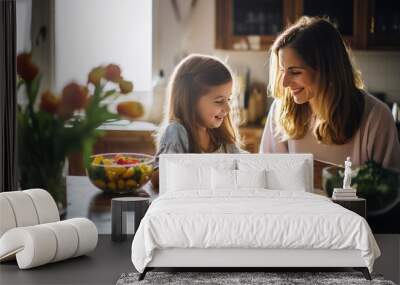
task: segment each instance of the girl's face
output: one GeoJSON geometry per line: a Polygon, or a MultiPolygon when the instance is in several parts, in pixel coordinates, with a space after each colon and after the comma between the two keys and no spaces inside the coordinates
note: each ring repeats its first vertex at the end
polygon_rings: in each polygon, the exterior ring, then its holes
{"type": "Polygon", "coordinates": [[[294,49],[288,47],[280,49],[278,53],[279,61],[279,68],[283,79],[282,82],[283,87],[289,88],[294,100],[296,104],[302,104],[308,102],[313,99],[317,91],[316,80],[316,72],[311,67],[307,66],[304,62],[298,55],[294,49]]]}
{"type": "Polygon", "coordinates": [[[201,126],[208,128],[216,128],[220,127],[223,122],[224,118],[229,114],[230,108],[229,104],[231,99],[232,89],[232,82],[228,82],[228,83],[213,87],[205,94],[201,96],[198,102],[197,107],[197,111],[200,117],[201,121],[201,126]]]}

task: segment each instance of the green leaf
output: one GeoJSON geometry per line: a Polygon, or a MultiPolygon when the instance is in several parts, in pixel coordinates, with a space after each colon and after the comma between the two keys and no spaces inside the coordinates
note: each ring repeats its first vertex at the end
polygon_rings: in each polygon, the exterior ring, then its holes
{"type": "Polygon", "coordinates": [[[116,94],[116,90],[114,89],[108,91],[103,95],[103,99],[104,99],[108,97],[116,94]]]}
{"type": "Polygon", "coordinates": [[[85,168],[88,168],[90,165],[90,157],[92,153],[92,148],[94,141],[95,140],[91,139],[92,138],[84,140],[83,145],[83,149],[82,149],[84,164],[85,168]]]}
{"type": "Polygon", "coordinates": [[[33,103],[34,105],[38,94],[39,89],[41,80],[41,75],[39,75],[34,78],[35,79],[31,82],[30,86],[30,90],[28,92],[30,93],[32,105],[33,103]]]}
{"type": "Polygon", "coordinates": [[[101,132],[95,132],[92,136],[88,137],[87,137],[83,140],[82,149],[83,160],[85,168],[89,168],[90,166],[90,157],[92,154],[92,148],[97,138],[101,132]]]}

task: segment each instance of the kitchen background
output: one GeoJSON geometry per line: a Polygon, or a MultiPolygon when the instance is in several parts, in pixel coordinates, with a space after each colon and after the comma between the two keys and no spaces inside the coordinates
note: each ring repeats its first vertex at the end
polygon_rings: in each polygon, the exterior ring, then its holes
{"type": "MultiPolygon", "coordinates": [[[[241,6],[242,15],[233,15],[231,3],[240,3],[245,1],[219,0],[155,0],[151,1],[135,0],[120,0],[112,3],[102,0],[72,1],[54,0],[16,0],[19,14],[18,37],[20,51],[34,48],[35,60],[39,62],[45,76],[43,87],[49,86],[59,90],[66,81],[73,79],[83,80],[87,70],[100,61],[106,62],[113,59],[121,64],[125,74],[135,82],[136,91],[152,91],[152,86],[161,69],[167,79],[177,62],[186,55],[195,52],[215,55],[225,60],[237,71],[242,73],[249,69],[250,83],[257,82],[265,85],[268,72],[268,61],[267,48],[273,37],[269,36],[261,36],[261,45],[257,45],[257,37],[236,37],[228,35],[231,21],[235,16],[236,32],[241,33],[237,28],[240,24],[255,25],[261,21],[273,23],[271,33],[279,32],[279,24],[285,26],[284,18],[294,19],[303,13],[302,8],[318,14],[333,15],[333,19],[343,22],[343,31],[353,30],[354,36],[350,38],[357,65],[361,70],[368,91],[372,92],[383,93],[387,102],[400,102],[400,74],[398,70],[400,63],[400,5],[398,1],[390,0],[375,1],[355,0],[326,1],[306,0],[259,0],[247,1],[253,4],[241,6]],[[377,35],[379,30],[386,30],[386,42],[380,46],[367,39],[371,34],[372,24],[377,35]],[[268,8],[261,12],[260,7],[275,7],[273,19],[268,13],[268,8]],[[379,26],[379,19],[383,17],[388,19],[379,26]],[[391,14],[386,14],[385,8],[389,7],[391,14]],[[283,3],[277,9],[275,3],[283,3]],[[31,19],[32,27],[27,24],[31,19]]],[[[148,106],[152,105],[151,95],[145,94],[142,99],[148,106]]],[[[252,32],[243,30],[242,34],[252,32]]]]}
{"type": "MultiPolygon", "coordinates": [[[[129,97],[140,100],[145,105],[145,114],[140,122],[119,122],[103,126],[107,134],[97,142],[94,153],[132,151],[154,154],[155,149],[152,134],[161,120],[167,80],[174,67],[182,58],[191,53],[201,53],[215,55],[224,60],[232,67],[237,77],[238,91],[234,112],[239,115],[240,130],[247,150],[257,152],[266,116],[271,99],[266,97],[266,89],[268,73],[268,48],[277,33],[285,26],[287,21],[293,21],[302,15],[328,15],[338,26],[347,42],[352,46],[356,63],[362,73],[367,90],[387,102],[397,116],[395,103],[400,103],[400,74],[398,70],[400,63],[400,2],[393,0],[367,1],[363,0],[254,0],[250,1],[238,0],[120,0],[111,2],[104,0],[17,0],[17,43],[18,51],[31,50],[43,73],[42,90],[49,88],[58,92],[70,79],[85,83],[87,72],[94,66],[107,62],[114,62],[120,65],[126,77],[134,82],[135,90],[129,97]]],[[[79,154],[70,159],[70,174],[84,174],[79,154]]]]}
{"type": "MultiPolygon", "coordinates": [[[[57,92],[70,80],[86,83],[87,72],[93,67],[105,63],[114,62],[120,65],[126,78],[134,81],[135,91],[126,97],[140,100],[147,109],[141,122],[119,121],[101,126],[105,133],[95,144],[94,153],[121,152],[130,152],[154,154],[155,149],[153,133],[161,119],[166,83],[175,65],[185,56],[191,53],[201,53],[215,55],[224,60],[232,67],[236,74],[239,90],[235,112],[241,116],[240,132],[248,151],[257,152],[269,103],[265,93],[268,75],[268,47],[272,42],[275,34],[285,26],[285,19],[295,19],[303,14],[328,14],[337,22],[347,41],[351,44],[357,65],[360,69],[368,91],[386,101],[391,108],[394,103],[400,103],[400,5],[399,0],[200,0],[53,0],[17,0],[17,42],[18,52],[32,50],[34,60],[40,67],[43,74],[42,91],[48,88],[57,92]]],[[[400,280],[400,271],[392,270],[400,266],[400,244],[398,223],[394,219],[389,231],[376,237],[386,256],[377,262],[378,270],[393,280],[400,280]]],[[[85,175],[81,154],[77,153],[69,156],[68,175],[85,175]]],[[[91,211],[104,212],[103,198],[91,202],[91,211]]],[[[317,187],[321,186],[321,176],[317,177],[317,187]]],[[[74,207],[81,210],[78,202],[74,207]]],[[[321,174],[321,168],[314,172],[321,174]]]]}
{"type": "MultiPolygon", "coordinates": [[[[155,57],[155,65],[156,69],[165,69],[168,75],[176,63],[179,53],[189,53],[196,52],[201,53],[214,54],[222,58],[228,58],[229,63],[236,66],[249,67],[252,81],[266,82],[268,66],[267,65],[267,53],[265,49],[258,51],[242,51],[222,50],[215,47],[217,17],[216,4],[216,0],[202,0],[197,2],[186,22],[182,22],[177,21],[171,1],[161,1],[154,2],[154,7],[156,15],[155,20],[156,46],[155,57]]],[[[368,90],[372,92],[382,92],[386,94],[389,101],[400,101],[400,73],[398,69],[400,65],[400,51],[359,50],[354,50],[354,55],[358,66],[361,70],[368,90]]],[[[398,1],[387,1],[376,1],[377,3],[386,2],[397,6],[397,26],[400,27],[400,22],[399,7],[398,1]]],[[[187,11],[191,1],[185,0],[176,2],[184,4],[182,10],[187,11]]],[[[400,28],[397,28],[397,34],[394,35],[393,40],[399,44],[400,38],[400,28]]],[[[342,1],[312,1],[315,2],[330,2],[335,3],[340,6],[342,1]]],[[[360,1],[364,5],[368,5],[368,1],[360,1]]],[[[345,1],[351,3],[356,1],[345,1]]]]}
{"type": "MultiPolygon", "coordinates": [[[[273,101],[265,95],[268,75],[268,48],[277,33],[285,26],[287,21],[293,21],[302,15],[329,15],[352,47],[356,63],[361,71],[367,90],[386,102],[397,118],[395,103],[400,103],[400,74],[398,70],[400,63],[400,2],[393,0],[367,1],[363,0],[254,0],[250,1],[238,0],[120,0],[111,2],[106,0],[17,0],[18,37],[17,41],[18,51],[31,50],[43,73],[42,90],[49,88],[58,92],[70,79],[85,83],[87,72],[94,66],[108,62],[114,62],[120,65],[126,77],[134,82],[135,90],[129,97],[140,100],[145,105],[145,114],[140,122],[119,122],[102,126],[107,134],[97,142],[94,153],[131,151],[153,154],[155,150],[152,134],[161,120],[167,80],[175,65],[185,56],[191,53],[201,53],[215,55],[224,60],[231,66],[237,75],[238,91],[234,113],[239,115],[240,131],[247,150],[257,152],[269,104],[273,101]]],[[[84,174],[80,155],[71,156],[69,170],[71,174],[84,174]]]]}

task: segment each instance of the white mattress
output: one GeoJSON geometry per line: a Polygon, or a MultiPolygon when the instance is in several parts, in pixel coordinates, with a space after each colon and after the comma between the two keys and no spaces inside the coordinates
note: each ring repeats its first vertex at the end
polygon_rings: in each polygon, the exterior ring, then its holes
{"type": "Polygon", "coordinates": [[[359,250],[367,267],[372,271],[374,260],[381,254],[366,220],[354,213],[332,202],[328,198],[307,192],[258,189],[248,189],[234,192],[221,192],[221,197],[216,197],[215,193],[209,196],[204,193],[200,197],[197,191],[172,192],[162,195],[152,203],[141,223],[134,238],[132,246],[132,262],[140,273],[152,259],[156,249],[179,248],[216,248],[291,249],[334,249],[359,250]]]}

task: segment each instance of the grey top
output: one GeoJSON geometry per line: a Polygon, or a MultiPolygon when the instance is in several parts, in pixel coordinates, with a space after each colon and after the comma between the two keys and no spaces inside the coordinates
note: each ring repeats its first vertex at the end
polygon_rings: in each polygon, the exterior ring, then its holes
{"type": "MultiPolygon", "coordinates": [[[[159,149],[156,154],[156,165],[158,166],[159,155],[165,153],[189,153],[189,140],[187,132],[185,128],[182,124],[175,122],[168,124],[160,140],[159,149]]],[[[225,144],[218,149],[213,153],[243,153],[246,151],[241,150],[237,145],[233,144],[225,144]]]]}

